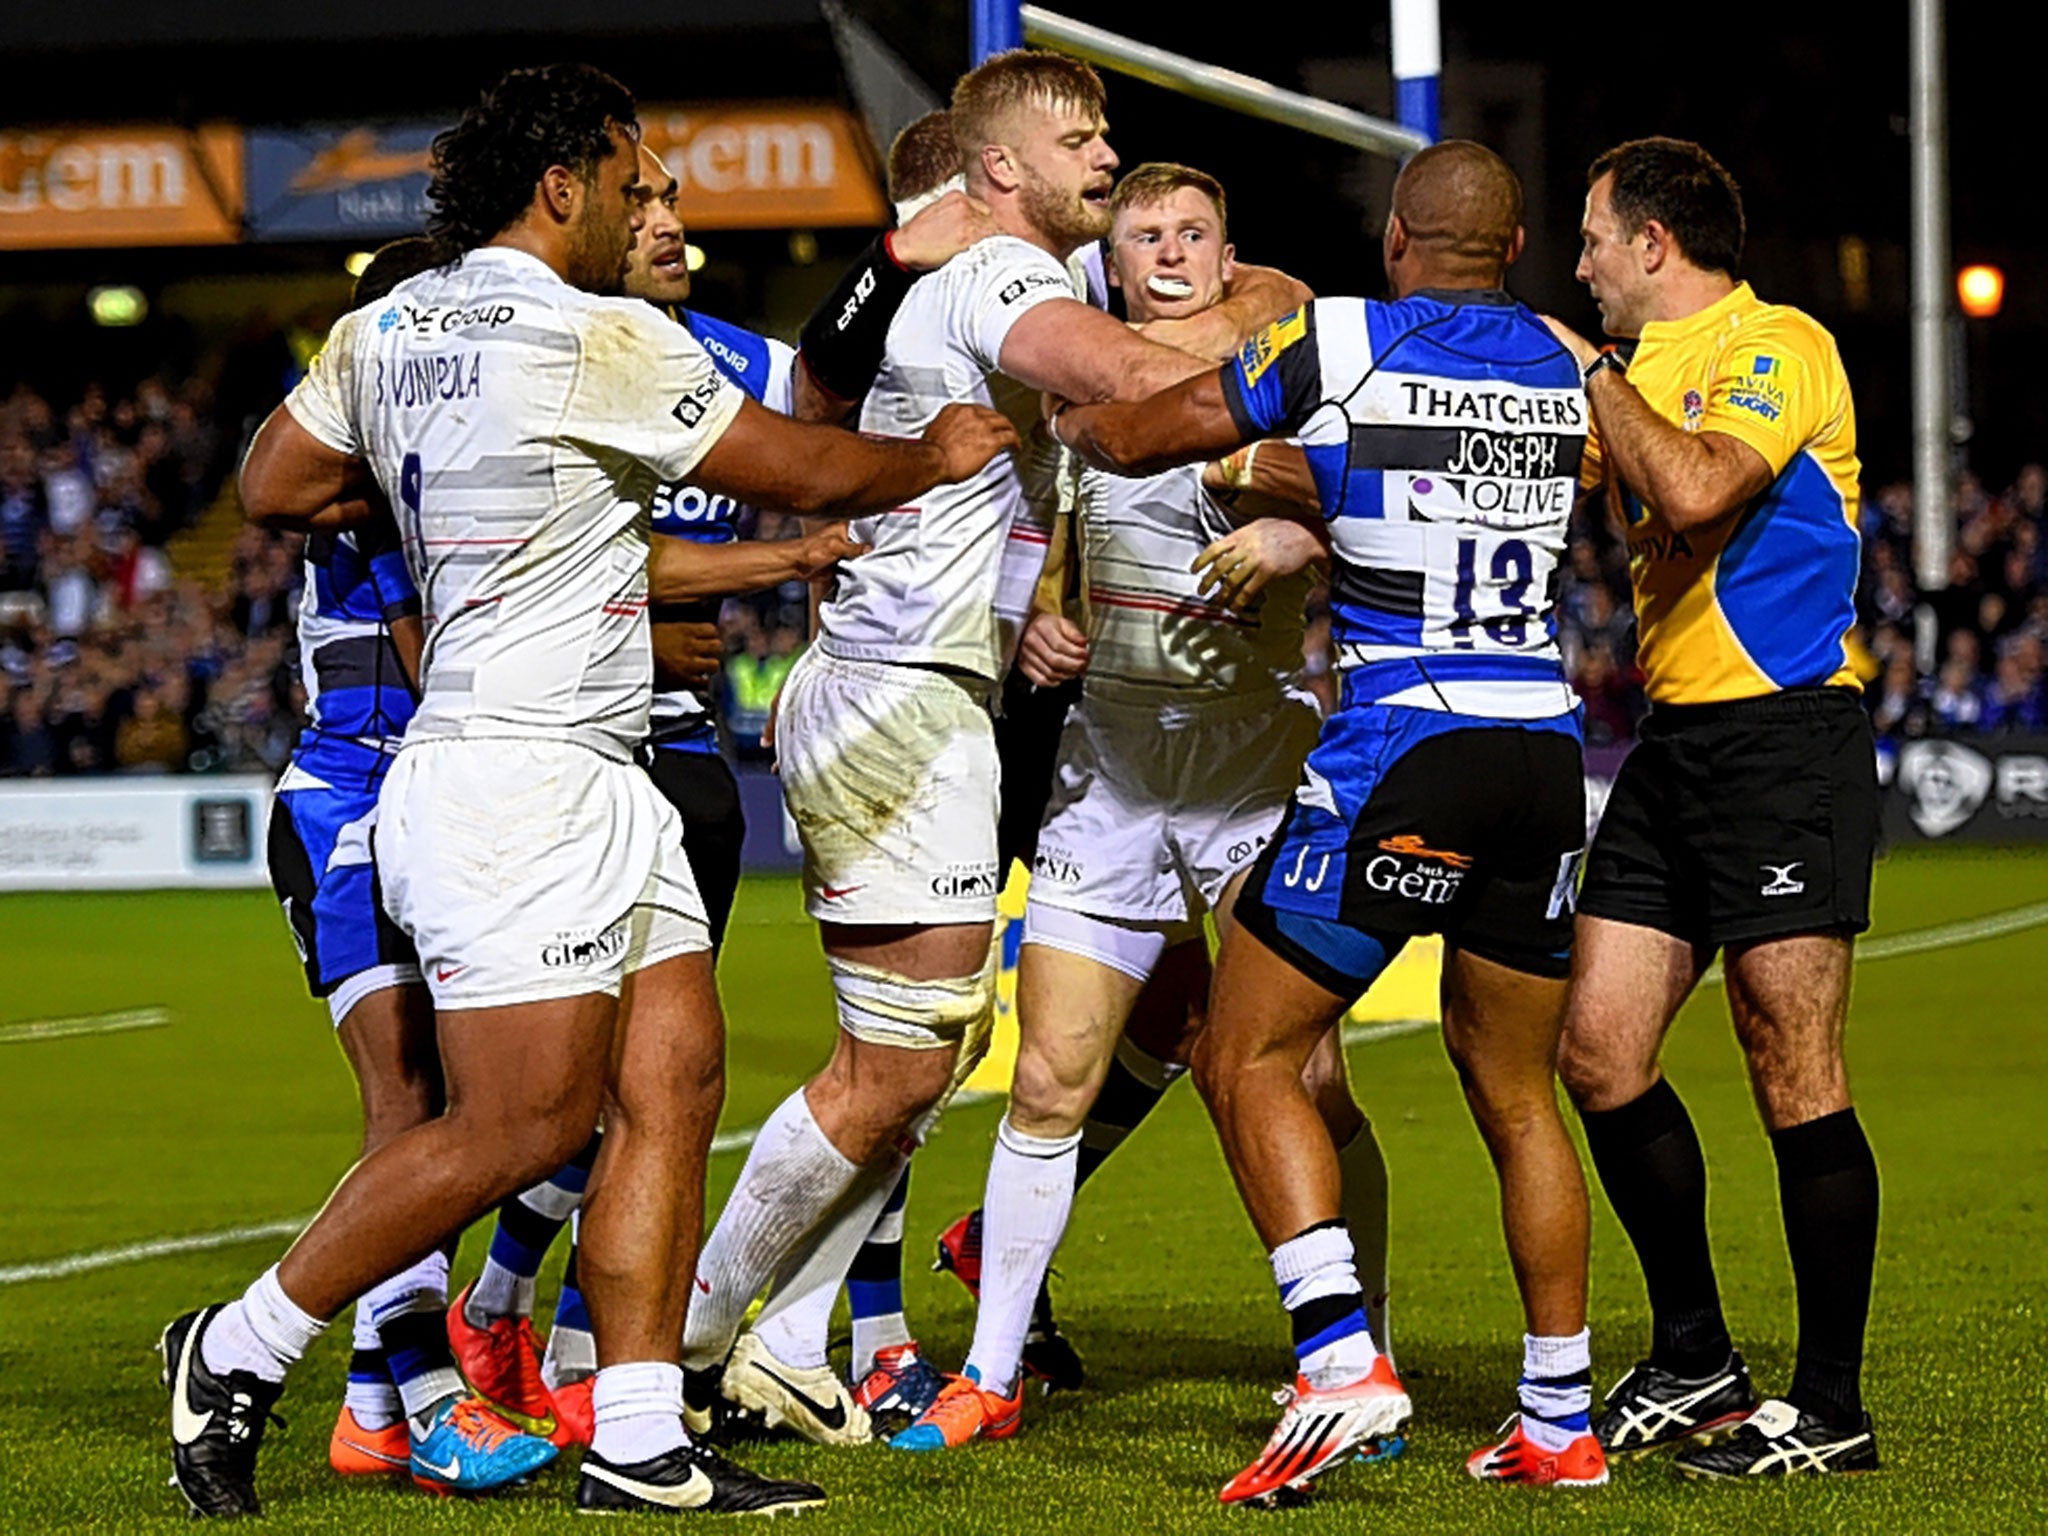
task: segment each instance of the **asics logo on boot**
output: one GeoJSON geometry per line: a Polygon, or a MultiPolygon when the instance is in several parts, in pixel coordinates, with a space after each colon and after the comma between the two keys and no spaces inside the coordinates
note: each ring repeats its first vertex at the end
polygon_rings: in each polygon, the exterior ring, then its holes
{"type": "Polygon", "coordinates": [[[847,1416],[843,1401],[834,1401],[829,1408],[810,1397],[788,1381],[764,1366],[756,1365],[761,1374],[782,1387],[796,1403],[806,1410],[827,1430],[836,1431],[845,1427],[847,1416]]]}

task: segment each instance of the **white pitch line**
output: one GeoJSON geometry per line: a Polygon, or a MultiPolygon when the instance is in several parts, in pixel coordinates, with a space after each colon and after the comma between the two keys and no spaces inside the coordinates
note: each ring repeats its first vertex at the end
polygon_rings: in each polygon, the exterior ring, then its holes
{"type": "Polygon", "coordinates": [[[295,1235],[312,1219],[312,1212],[300,1216],[185,1236],[153,1239],[69,1255],[46,1261],[0,1267],[0,1285],[61,1278],[178,1254],[207,1251],[270,1238],[295,1235]]]}
{"type": "MultiPolygon", "coordinates": [[[[161,1238],[75,1254],[41,1262],[0,1267],[0,1286],[64,1277],[180,1254],[206,1251],[298,1233],[312,1217],[307,1215],[180,1237],[161,1238]]],[[[1856,961],[1879,960],[1947,948],[2048,925],[2048,901],[1985,916],[1884,937],[1858,945],[1856,961]]],[[[1436,1022],[1424,1018],[1345,1026],[1342,1038],[1346,1046],[1379,1042],[1435,1030],[1436,1022]]],[[[710,1150],[714,1156],[750,1149],[759,1132],[759,1124],[737,1128],[714,1138],[710,1150]]],[[[953,1104],[964,1107],[1004,1097],[998,1092],[966,1089],[954,1097],[953,1104]]],[[[169,1022],[164,1010],[136,1010],[136,1014],[165,1013],[152,1023],[169,1022]]],[[[38,1024],[72,1024],[78,1020],[32,1021],[38,1024]]],[[[1703,981],[1720,979],[1718,965],[1703,981]]],[[[118,1027],[138,1028],[150,1025],[130,1024],[118,1027]]],[[[123,1015],[103,1015],[101,1021],[123,1015]]]]}
{"type": "MultiPolygon", "coordinates": [[[[1858,940],[1853,951],[1853,963],[1858,964],[1918,954],[2001,937],[2048,924],[2048,900],[1978,917],[1921,929],[1858,940]]],[[[1718,960],[1701,978],[1702,985],[1722,982],[1724,969],[1718,960]]]]}
{"type": "Polygon", "coordinates": [[[149,1007],[91,1015],[23,1021],[0,1026],[0,1045],[60,1039],[80,1036],[118,1033],[166,1026],[172,1022],[171,1010],[160,1007],[149,1007]]]}

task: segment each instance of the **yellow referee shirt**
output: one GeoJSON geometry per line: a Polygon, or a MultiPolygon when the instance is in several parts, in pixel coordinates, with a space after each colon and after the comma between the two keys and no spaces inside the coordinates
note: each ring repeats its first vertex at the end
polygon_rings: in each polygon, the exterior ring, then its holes
{"type": "MultiPolygon", "coordinates": [[[[1646,324],[1627,376],[1656,412],[1688,432],[1711,431],[1739,439],[1764,457],[1775,478],[1747,508],[1686,534],[1672,531],[1632,488],[1609,482],[1608,496],[1624,522],[1630,557],[1641,664],[1652,703],[1695,704],[1750,698],[1789,688],[1858,684],[1845,643],[1852,626],[1860,553],[1857,528],[1860,472],[1850,389],[1832,335],[1801,310],[1760,302],[1746,282],[1718,302],[1684,320],[1646,324]]],[[[1603,463],[1596,432],[1589,432],[1580,481],[1598,485],[1603,463]]]]}

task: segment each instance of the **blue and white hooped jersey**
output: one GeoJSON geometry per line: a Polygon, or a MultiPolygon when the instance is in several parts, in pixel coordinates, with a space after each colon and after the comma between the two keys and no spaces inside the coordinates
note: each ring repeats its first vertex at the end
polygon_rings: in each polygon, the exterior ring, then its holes
{"type": "MultiPolygon", "coordinates": [[[[682,311],[679,318],[724,375],[760,403],[783,414],[792,414],[795,350],[784,343],[691,311],[682,311]]],[[[707,544],[727,544],[742,536],[742,523],[751,523],[754,509],[688,483],[662,484],[651,502],[652,533],[707,544]]],[[[660,746],[690,750],[716,751],[713,716],[705,700],[690,690],[671,690],[653,695],[650,740],[660,746]]],[[[713,598],[700,603],[659,605],[658,619],[716,622],[720,604],[713,598]]]]}
{"type": "Polygon", "coordinates": [[[1332,631],[1346,675],[1346,698],[1509,720],[1550,719],[1576,707],[1556,645],[1555,601],[1589,415],[1577,364],[1534,313],[1499,290],[1423,290],[1395,302],[1319,298],[1256,335],[1221,373],[1228,408],[1248,436],[1292,436],[1303,445],[1332,532],[1332,631]]]}
{"type": "Polygon", "coordinates": [[[370,539],[354,530],[311,534],[306,545],[306,580],[297,620],[303,682],[307,695],[308,725],[297,755],[313,751],[322,739],[342,738],[385,752],[394,751],[414,713],[417,700],[392,643],[388,625],[397,618],[421,614],[421,602],[399,544],[365,550],[370,539]]]}

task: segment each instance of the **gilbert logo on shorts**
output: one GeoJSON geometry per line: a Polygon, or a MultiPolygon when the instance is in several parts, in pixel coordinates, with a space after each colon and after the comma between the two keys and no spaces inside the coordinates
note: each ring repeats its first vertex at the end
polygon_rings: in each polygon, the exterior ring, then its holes
{"type": "Polygon", "coordinates": [[[1770,877],[1760,888],[1760,895],[1767,897],[1801,894],[1807,889],[1804,880],[1795,878],[1795,871],[1801,869],[1805,861],[1794,861],[1784,865],[1764,864],[1760,866],[1762,872],[1770,877]]]}
{"type": "Polygon", "coordinates": [[[580,968],[607,962],[620,956],[628,944],[628,928],[623,921],[607,929],[593,933],[588,931],[559,933],[540,948],[541,965],[550,968],[580,968]]]}
{"type": "Polygon", "coordinates": [[[999,890],[995,863],[952,864],[942,873],[933,877],[931,887],[933,894],[942,897],[964,897],[995,896],[999,890]]]}
{"type": "Polygon", "coordinates": [[[1419,835],[1404,834],[1379,841],[1381,852],[1369,861],[1364,872],[1367,885],[1373,890],[1430,905],[1449,905],[1455,898],[1473,861],[1469,855],[1429,847],[1419,835]]]}

